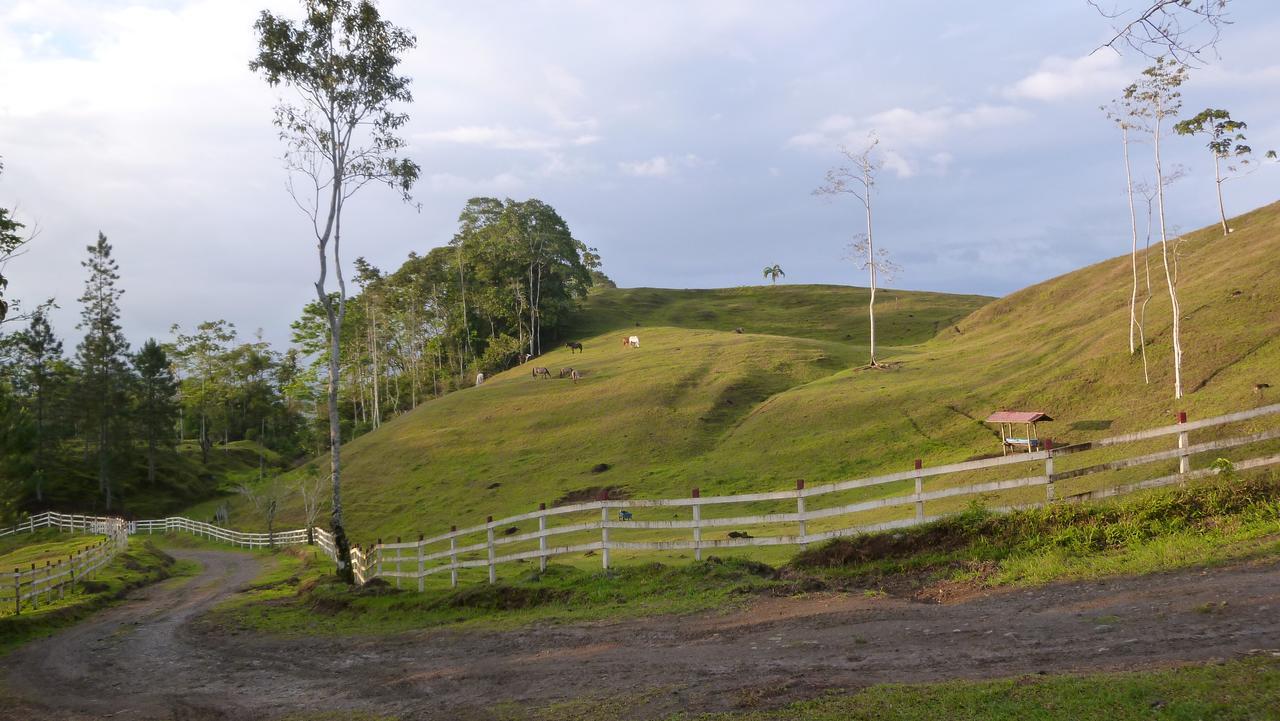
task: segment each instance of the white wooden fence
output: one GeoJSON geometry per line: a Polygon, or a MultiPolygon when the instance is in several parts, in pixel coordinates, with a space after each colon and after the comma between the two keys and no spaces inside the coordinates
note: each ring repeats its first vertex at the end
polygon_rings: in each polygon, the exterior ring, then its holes
{"type": "Polygon", "coordinates": [[[43,566],[33,562],[27,568],[15,567],[7,582],[0,585],[0,608],[12,608],[14,614],[20,614],[24,608],[35,608],[56,598],[63,598],[75,585],[90,578],[128,545],[128,529],[126,523],[120,518],[60,514],[53,512],[47,512],[30,517],[16,527],[0,530],[0,537],[50,527],[69,532],[79,531],[103,536],[55,563],[52,559],[46,559],[43,566]]]}
{"type": "MultiPolygon", "coordinates": [[[[1280,440],[1280,426],[1190,443],[1191,433],[1278,416],[1280,403],[1188,423],[1183,413],[1176,424],[1058,448],[1048,441],[1044,450],[926,468],[918,459],[910,470],[808,487],[800,480],[794,490],[703,497],[696,488],[685,498],[651,499],[608,499],[547,508],[504,518],[409,542],[378,543],[368,548],[353,547],[353,564],[360,582],[375,578],[415,581],[421,591],[429,575],[449,573],[451,585],[457,586],[460,569],[483,568],[493,584],[498,564],[537,560],[543,570],[549,557],[597,553],[604,568],[610,567],[612,551],[691,551],[698,560],[707,549],[809,544],[841,537],[920,525],[961,510],[965,501],[997,501],[982,504],[997,511],[1036,507],[1057,501],[1081,501],[1185,482],[1215,472],[1206,464],[1193,471],[1190,463],[1198,455],[1280,440]],[[1162,462],[1176,462],[1177,471],[1103,486],[1089,482],[1097,476],[1162,462]],[[1172,437],[1177,445],[1118,458],[1106,450],[1128,445],[1147,445],[1172,437]],[[1054,468],[1068,456],[1089,452],[1103,456],[1097,462],[1065,470],[1054,468]],[[753,508],[784,504],[794,507],[763,513],[713,513],[717,508],[735,506],[753,508]],[[641,531],[665,538],[626,541],[617,536],[641,531]],[[708,531],[736,529],[735,537],[708,537],[708,531]],[[743,529],[774,531],[768,535],[752,536],[743,529]],[[538,529],[520,532],[519,524],[536,523],[538,529]],[[1029,497],[1027,489],[1038,489],[1039,497],[1029,497]],[[688,518],[670,518],[682,511],[688,518]]],[[[1236,469],[1245,470],[1280,464],[1274,443],[1271,452],[1233,461],[1236,469]]]]}
{"type": "MultiPolygon", "coordinates": [[[[1232,460],[1238,471],[1280,465],[1280,427],[1227,431],[1226,426],[1280,419],[1280,403],[1192,422],[1181,415],[1177,424],[1056,448],[1050,440],[1041,451],[928,467],[916,460],[913,468],[899,472],[808,487],[800,480],[794,490],[703,497],[695,487],[688,497],[660,499],[607,499],[547,508],[503,518],[417,540],[351,547],[352,564],[358,584],[380,577],[399,585],[406,579],[423,591],[427,577],[448,572],[451,586],[458,586],[460,570],[485,568],[489,583],[496,582],[498,564],[535,561],[545,570],[549,558],[571,554],[598,554],[603,568],[610,568],[612,551],[645,552],[691,551],[698,560],[706,549],[800,545],[871,532],[910,527],[943,518],[975,500],[991,510],[1002,511],[1115,496],[1200,478],[1215,472],[1207,463],[1192,469],[1193,457],[1254,445],[1249,457],[1232,460]],[[1177,444],[1171,448],[1142,448],[1134,455],[1118,455],[1120,446],[1151,446],[1171,437],[1177,444]],[[1069,468],[1054,467],[1080,453],[1098,455],[1097,461],[1069,468]],[[1152,476],[1146,468],[1162,462],[1170,463],[1169,472],[1152,476]],[[1221,436],[1190,443],[1192,432],[1216,432],[1221,436]],[[659,537],[629,540],[618,536],[640,532],[659,537]],[[739,531],[731,536],[709,537],[720,528],[739,531]],[[521,532],[516,524],[535,523],[538,529],[521,532]],[[1147,476],[1140,478],[1125,477],[1128,469],[1147,476]],[[741,530],[749,528],[768,535],[755,536],[741,530]],[[748,513],[732,510],[746,505],[748,513]],[[751,512],[770,505],[765,513],[751,512]]],[[[181,517],[119,523],[126,533],[182,532],[247,548],[306,543],[307,528],[274,533],[244,533],[181,517]]],[[[84,528],[94,517],[42,514],[1,535],[48,525],[84,528]]],[[[326,529],[312,528],[314,542],[332,559],[337,559],[332,536],[326,529]]],[[[31,596],[19,591],[16,603],[31,596]]]]}

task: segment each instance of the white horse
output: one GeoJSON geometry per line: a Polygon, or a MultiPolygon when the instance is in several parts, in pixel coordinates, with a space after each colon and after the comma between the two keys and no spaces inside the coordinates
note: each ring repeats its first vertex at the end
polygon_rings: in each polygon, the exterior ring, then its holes
{"type": "Polygon", "coordinates": [[[633,335],[628,338],[628,345],[633,348],[640,348],[640,341],[637,335],[633,335]]]}

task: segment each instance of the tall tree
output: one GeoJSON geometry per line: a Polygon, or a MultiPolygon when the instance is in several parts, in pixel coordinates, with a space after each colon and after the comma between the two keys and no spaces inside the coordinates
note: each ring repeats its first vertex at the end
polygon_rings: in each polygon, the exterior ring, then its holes
{"type": "Polygon", "coordinates": [[[776,285],[777,278],[781,276],[786,277],[780,265],[775,263],[771,266],[765,267],[763,271],[763,277],[771,279],[771,284],[776,285]]]}
{"type": "Polygon", "coordinates": [[[1112,37],[1094,52],[1106,47],[1118,52],[1122,44],[1151,59],[1169,58],[1178,64],[1187,65],[1200,61],[1204,52],[1216,46],[1223,26],[1230,24],[1228,12],[1229,0],[1145,0],[1135,8],[1117,7],[1114,3],[1088,0],[1089,4],[1106,18],[1114,22],[1112,37]]]}
{"type": "Polygon", "coordinates": [[[411,102],[410,78],[396,73],[403,54],[417,45],[413,34],[382,19],[372,0],[301,0],[305,16],[299,23],[264,10],[255,24],[259,47],[249,69],[261,73],[270,87],[284,86],[297,91],[293,102],[283,101],[276,107],[275,123],[287,145],[286,157],[292,197],[309,218],[317,246],[320,269],[315,288],[326,315],[330,336],[328,399],[332,489],[331,522],[337,553],[338,574],[350,583],[354,582],[341,502],[340,429],[338,413],[339,369],[342,324],[346,309],[346,291],[342,273],[340,247],[343,210],[347,200],[368,182],[381,181],[400,191],[406,200],[420,169],[414,162],[397,156],[405,142],[397,135],[408,115],[393,111],[394,104],[411,102]],[[326,285],[329,262],[333,263],[338,289],[336,304],[326,285]],[[304,177],[309,186],[300,190],[292,182],[293,177],[304,177]]]}
{"type": "Polygon", "coordinates": [[[827,171],[825,184],[813,191],[817,196],[837,197],[844,195],[854,196],[864,208],[866,229],[858,247],[865,252],[866,261],[864,267],[869,272],[870,288],[869,313],[870,367],[878,367],[876,348],[874,305],[881,258],[875,247],[873,232],[873,194],[878,173],[883,163],[876,151],[880,140],[873,131],[861,151],[852,151],[846,147],[841,147],[841,152],[850,164],[836,167],[827,171]]]}
{"type": "MultiPolygon", "coordinates": [[[[1209,135],[1207,146],[1213,155],[1214,163],[1216,195],[1220,213],[1220,223],[1224,237],[1230,232],[1224,205],[1222,187],[1225,181],[1253,168],[1251,158],[1252,148],[1244,143],[1247,139],[1243,133],[1248,124],[1233,119],[1228,110],[1208,108],[1194,116],[1176,123],[1174,129],[1180,136],[1209,135]]],[[[1266,153],[1266,157],[1274,159],[1277,153],[1273,150],[1266,153]]]]}
{"type": "Polygon", "coordinates": [[[156,483],[157,457],[162,450],[173,450],[172,429],[177,418],[178,404],[176,400],[178,383],[168,356],[163,347],[154,339],[148,339],[133,359],[138,381],[135,409],[138,428],[146,449],[147,475],[146,480],[149,487],[156,483]]]}
{"type": "Polygon", "coordinates": [[[88,257],[81,265],[89,271],[81,298],[81,323],[76,327],[86,333],[77,349],[76,362],[79,367],[81,385],[80,406],[87,438],[86,448],[92,448],[96,456],[98,486],[106,509],[112,508],[114,475],[128,453],[129,438],[126,410],[128,405],[130,377],[126,360],[129,348],[119,323],[120,314],[119,301],[124,291],[116,286],[119,278],[117,263],[111,256],[112,248],[104,234],[99,233],[96,244],[87,246],[88,257]]]}
{"type": "MultiPolygon", "coordinates": [[[[0,323],[4,322],[9,315],[11,305],[5,298],[5,291],[9,282],[4,275],[5,266],[9,260],[16,256],[24,245],[30,240],[30,236],[24,237],[21,231],[25,226],[15,219],[10,210],[0,207],[0,323]]],[[[3,163],[0,163],[0,173],[3,173],[3,163]]]]}
{"type": "Polygon", "coordinates": [[[1173,271],[1170,249],[1164,189],[1168,181],[1162,161],[1161,140],[1166,132],[1166,123],[1176,116],[1181,107],[1181,95],[1179,89],[1187,77],[1187,67],[1167,58],[1159,58],[1155,64],[1144,70],[1139,80],[1124,90],[1124,99],[1132,104],[1133,116],[1152,137],[1155,176],[1156,206],[1163,263],[1171,305],[1172,317],[1171,335],[1173,350],[1175,400],[1183,397],[1182,371],[1183,355],[1181,340],[1181,316],[1177,285],[1177,274],[1173,271]]]}
{"type": "MultiPolygon", "coordinates": [[[[183,334],[179,325],[175,324],[170,329],[175,338],[172,345],[173,355],[183,372],[184,377],[181,384],[182,405],[193,412],[197,423],[197,438],[203,464],[208,465],[208,454],[212,447],[212,414],[222,415],[228,393],[228,374],[227,364],[230,345],[236,338],[235,325],[220,319],[199,323],[192,334],[183,334]]],[[[222,417],[224,428],[227,419],[222,417]]]]}
{"type": "Polygon", "coordinates": [[[45,484],[49,476],[49,464],[53,449],[50,442],[56,437],[51,431],[49,424],[55,390],[66,373],[61,372],[65,364],[62,359],[63,345],[53,332],[49,319],[49,311],[57,306],[50,300],[38,307],[31,315],[28,327],[10,339],[16,351],[15,387],[26,398],[31,417],[33,442],[31,469],[31,481],[36,502],[43,503],[45,498],[45,484]]]}
{"type": "Polygon", "coordinates": [[[1131,264],[1132,276],[1130,306],[1129,351],[1132,356],[1137,350],[1138,321],[1137,302],[1139,286],[1139,276],[1137,262],[1138,229],[1134,194],[1135,190],[1130,157],[1130,131],[1135,127],[1133,121],[1134,110],[1131,101],[1113,101],[1109,107],[1102,108],[1108,118],[1114,122],[1121,133],[1126,183],[1126,192],[1131,223],[1131,264]]]}

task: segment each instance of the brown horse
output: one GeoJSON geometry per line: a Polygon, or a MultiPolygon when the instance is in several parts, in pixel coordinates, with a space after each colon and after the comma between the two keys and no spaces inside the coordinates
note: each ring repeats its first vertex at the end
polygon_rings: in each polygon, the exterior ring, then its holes
{"type": "Polygon", "coordinates": [[[532,378],[544,377],[550,379],[551,376],[548,368],[544,367],[534,367],[532,370],[532,378]]]}
{"type": "Polygon", "coordinates": [[[572,367],[564,367],[566,368],[561,368],[558,377],[562,379],[569,377],[576,372],[572,367]]]}
{"type": "Polygon", "coordinates": [[[583,345],[579,342],[567,342],[565,346],[571,350],[571,355],[576,349],[579,353],[583,352],[583,345]]]}

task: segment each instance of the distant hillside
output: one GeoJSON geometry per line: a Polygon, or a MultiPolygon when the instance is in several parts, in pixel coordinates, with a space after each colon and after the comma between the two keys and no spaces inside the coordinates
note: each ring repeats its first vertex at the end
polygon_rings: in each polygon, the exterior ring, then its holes
{"type": "MultiPolygon", "coordinates": [[[[603,288],[592,291],[583,310],[571,317],[566,335],[570,338],[584,338],[624,328],[663,326],[727,331],[740,327],[752,332],[828,341],[866,343],[869,293],[868,288],[834,285],[783,285],[766,285],[719,289],[603,288]]],[[[994,300],[988,296],[962,295],[880,289],[877,293],[877,329],[883,343],[897,345],[922,343],[977,308],[994,300]]]]}
{"type": "Polygon", "coordinates": [[[1066,442],[1169,421],[1178,409],[1195,418],[1259,403],[1254,384],[1280,381],[1280,203],[1236,218],[1228,239],[1211,227],[1190,235],[1179,250],[1188,398],[1177,404],[1172,399],[1168,306],[1158,248],[1152,250],[1154,292],[1146,323],[1151,384],[1143,385],[1141,360],[1127,351],[1129,259],[1123,255],[984,304],[979,297],[893,292],[881,309],[882,358],[894,364],[886,370],[860,369],[865,357],[865,291],[817,286],[780,286],[713,291],[611,290],[596,294],[576,324],[587,351],[579,356],[560,349],[534,362],[556,370],[569,364],[586,372],[583,382],[533,380],[526,365],[407,414],[345,447],[349,525],[358,540],[438,530],[584,495],[596,487],[614,487],[639,497],[686,493],[694,485],[708,494],[786,488],[799,477],[815,483],[901,467],[917,456],[932,464],[990,453],[999,447],[982,420],[993,408],[1044,409],[1059,420],[1042,430],[1066,442]],[[641,337],[641,349],[622,349],[616,337],[624,329],[641,337]]]}

